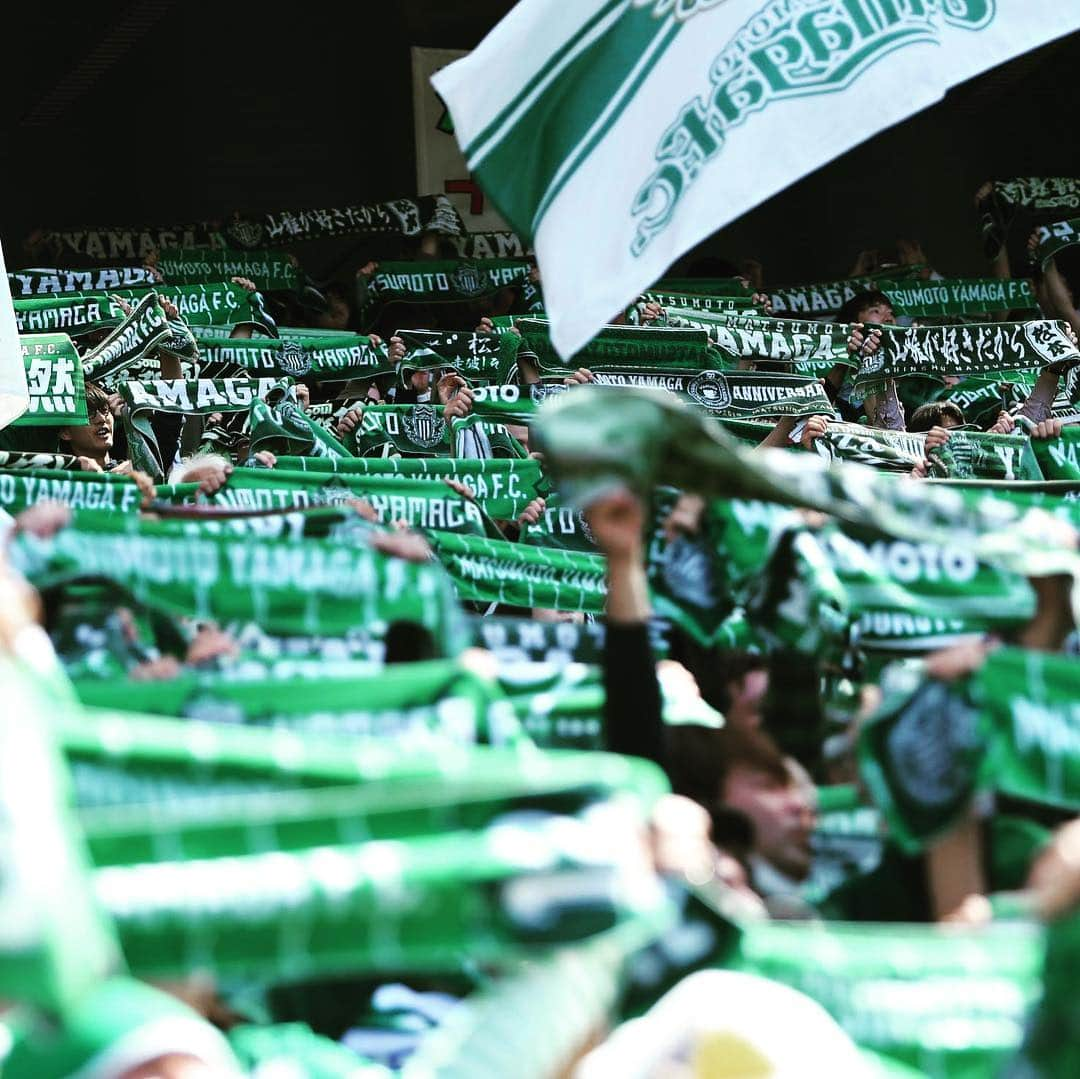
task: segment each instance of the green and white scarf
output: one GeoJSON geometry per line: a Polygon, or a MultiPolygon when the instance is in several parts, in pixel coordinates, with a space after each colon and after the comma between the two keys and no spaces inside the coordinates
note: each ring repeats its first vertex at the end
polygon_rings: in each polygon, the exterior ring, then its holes
{"type": "MultiPolygon", "coordinates": [[[[932,451],[929,458],[934,475],[943,478],[968,478],[1022,480],[1041,480],[1043,476],[1027,436],[1001,435],[952,429],[948,442],[932,451]]],[[[814,451],[824,458],[865,464],[889,471],[908,472],[917,464],[927,458],[925,433],[873,428],[857,424],[830,422],[825,434],[812,443],[814,451]]]]}
{"type": "MultiPolygon", "coordinates": [[[[432,528],[478,536],[495,534],[483,507],[464,498],[440,481],[380,475],[371,476],[329,472],[293,472],[279,468],[259,469],[237,468],[230,475],[225,485],[212,496],[200,496],[198,501],[241,511],[263,511],[341,505],[361,498],[373,508],[380,522],[389,526],[400,520],[415,528],[432,528]]],[[[194,501],[194,493],[187,490],[192,485],[184,484],[177,488],[163,485],[156,490],[159,498],[180,502],[194,501]]]]}
{"type": "Polygon", "coordinates": [[[1006,239],[1011,226],[1018,213],[1023,210],[1031,221],[1048,222],[1061,219],[1066,211],[1080,210],[1080,180],[1065,177],[1049,178],[1026,177],[994,183],[990,194],[979,203],[980,219],[980,230],[983,236],[985,256],[992,260],[1006,239]]]}
{"type": "Polygon", "coordinates": [[[0,451],[0,469],[7,471],[46,470],[80,471],[81,467],[78,457],[59,453],[41,453],[34,451],[6,451],[0,451]]]}
{"type": "Polygon", "coordinates": [[[72,425],[84,424],[88,421],[82,363],[70,338],[65,334],[20,335],[19,341],[25,372],[28,395],[28,408],[11,426],[72,425]]]}
{"type": "Polygon", "coordinates": [[[249,451],[252,455],[262,450],[277,452],[335,458],[350,457],[349,451],[321,425],[307,416],[301,407],[291,383],[287,380],[280,382],[251,402],[247,423],[250,438],[249,451]]]}
{"type": "Polygon", "coordinates": [[[859,1046],[879,1052],[893,1067],[882,1066],[879,1074],[946,1076],[999,1074],[1020,1043],[1028,1013],[1040,996],[1045,933],[1037,926],[1022,924],[997,925],[973,929],[902,924],[870,925],[857,923],[797,924],[765,921],[744,926],[732,966],[778,981],[817,1000],[859,1046]]]}
{"type": "Polygon", "coordinates": [[[550,338],[546,321],[519,318],[516,325],[520,333],[518,355],[526,358],[530,352],[542,378],[564,377],[583,367],[598,373],[636,373],[693,374],[722,367],[720,359],[710,348],[707,334],[697,329],[671,329],[660,327],[609,326],[600,331],[585,348],[565,361],[559,356],[550,338]]]}
{"type": "MultiPolygon", "coordinates": [[[[109,294],[125,299],[135,305],[147,295],[154,292],[170,301],[177,307],[180,316],[190,327],[198,326],[257,322],[258,313],[252,296],[245,288],[230,282],[215,282],[189,285],[158,284],[149,289],[130,289],[114,290],[109,294]]],[[[75,294],[88,298],[94,294],[75,294]]]]}
{"type": "Polygon", "coordinates": [[[598,621],[577,623],[563,622],[539,622],[532,619],[508,616],[486,615],[472,617],[470,621],[475,644],[493,653],[503,668],[518,663],[539,663],[560,666],[570,663],[595,665],[602,662],[605,636],[605,624],[598,621]]]}
{"type": "Polygon", "coordinates": [[[907,282],[880,282],[877,287],[887,295],[897,316],[915,318],[978,315],[1015,310],[1038,310],[1030,281],[1023,279],[983,278],[979,279],[914,280],[907,282]]]}
{"type": "Polygon", "coordinates": [[[328,473],[343,477],[347,483],[355,479],[389,477],[404,479],[450,479],[467,484],[474,492],[479,503],[490,516],[498,520],[515,520],[533,499],[547,496],[551,487],[542,472],[539,462],[533,458],[506,459],[496,458],[333,458],[296,457],[278,456],[276,469],[307,473],[313,480],[328,473]]]}
{"type": "Polygon", "coordinates": [[[387,345],[372,348],[369,337],[359,335],[316,337],[306,338],[301,342],[294,339],[221,340],[196,330],[200,377],[213,379],[232,376],[244,371],[260,377],[310,378],[320,382],[343,381],[355,378],[368,378],[395,372],[395,366],[389,361],[387,345]]]}
{"type": "Polygon", "coordinates": [[[528,608],[536,607],[598,614],[603,611],[606,594],[605,561],[601,556],[525,546],[517,543],[430,532],[429,537],[439,560],[450,574],[460,599],[528,608]]]}
{"type": "Polygon", "coordinates": [[[1043,475],[1048,479],[1080,480],[1080,425],[1063,428],[1061,435],[1054,439],[1032,440],[1031,445],[1035,455],[1042,469],[1043,475]]]}
{"type": "Polygon", "coordinates": [[[161,251],[157,266],[166,281],[172,284],[209,283],[227,281],[234,277],[250,279],[261,291],[295,291],[301,286],[302,274],[298,267],[285,256],[277,252],[252,250],[242,251],[207,247],[203,248],[172,248],[161,251]]]}
{"type": "Polygon", "coordinates": [[[905,281],[917,277],[923,268],[918,266],[896,266],[865,276],[837,281],[803,285],[794,285],[772,289],[769,294],[773,313],[783,315],[802,315],[818,317],[834,314],[840,310],[846,302],[861,292],[879,290],[883,281],[888,282],[905,281]]]}
{"type": "Polygon", "coordinates": [[[150,292],[141,298],[130,314],[97,345],[81,357],[84,378],[91,381],[115,380],[115,376],[136,363],[173,335],[169,322],[155,292],[150,292]]]}
{"type": "MultiPolygon", "coordinates": [[[[452,431],[446,424],[441,405],[420,405],[386,406],[364,406],[362,422],[346,439],[347,447],[360,457],[401,455],[409,457],[464,457],[457,421],[452,431]]],[[[505,457],[524,456],[520,446],[502,426],[471,418],[461,424],[463,430],[481,433],[486,437],[492,452],[505,457]]]]}
{"type": "Polygon", "coordinates": [[[797,372],[819,375],[826,373],[838,364],[855,367],[856,363],[847,347],[851,329],[846,326],[813,322],[801,322],[757,316],[737,316],[705,313],[698,315],[681,310],[669,309],[665,317],[668,325],[696,325],[709,331],[709,344],[718,351],[730,365],[746,358],[792,363],[797,372]]]}
{"type": "Polygon", "coordinates": [[[238,212],[228,222],[208,221],[176,225],[146,226],[85,226],[73,230],[45,230],[40,239],[59,258],[73,254],[84,260],[106,261],[110,259],[145,257],[166,248],[225,247],[226,241],[242,248],[287,245],[298,240],[338,236],[369,235],[393,235],[411,237],[429,231],[456,237],[466,231],[457,210],[445,195],[435,195],[320,210],[278,211],[255,218],[243,218],[238,212]]]}
{"type": "Polygon", "coordinates": [[[20,334],[31,334],[63,332],[73,337],[120,324],[125,317],[124,311],[103,294],[87,297],[80,292],[57,297],[14,300],[16,323],[20,334]]]}
{"type": "Polygon", "coordinates": [[[403,381],[409,372],[451,369],[461,374],[471,383],[512,383],[517,375],[516,356],[518,346],[515,334],[506,332],[498,334],[420,330],[398,330],[395,335],[403,339],[407,351],[400,365],[403,381]]]}
{"type": "Polygon", "coordinates": [[[254,619],[269,632],[332,635],[402,620],[416,622],[432,631],[443,655],[456,653],[455,640],[461,629],[456,602],[444,572],[431,563],[417,564],[386,556],[368,547],[311,538],[298,543],[214,534],[178,537],[167,521],[161,525],[127,515],[87,513],[46,541],[20,535],[14,542],[13,553],[33,584],[43,588],[82,578],[104,578],[122,587],[146,607],[175,615],[223,621],[254,619]]]}
{"type": "Polygon", "coordinates": [[[932,394],[931,400],[952,402],[962,410],[966,422],[984,430],[992,426],[1002,411],[1013,412],[1024,404],[1036,380],[1030,372],[1003,373],[997,376],[966,378],[950,387],[942,387],[932,394]]]}
{"type": "Polygon", "coordinates": [[[863,727],[859,745],[860,769],[865,782],[889,823],[890,834],[906,850],[917,851],[954,826],[964,815],[978,790],[992,790],[1075,813],[1080,807],[1080,723],[1075,694],[1076,658],[1019,649],[999,649],[987,657],[979,671],[955,683],[923,682],[918,669],[889,669],[883,684],[886,697],[876,716],[863,727]]]}
{"type": "MultiPolygon", "coordinates": [[[[668,307],[703,312],[716,312],[743,313],[756,308],[749,295],[711,295],[688,292],[665,291],[654,288],[647,291],[641,295],[639,303],[655,303],[664,308],[668,307]]],[[[636,304],[626,314],[635,322],[640,316],[640,312],[636,304]]]]}
{"type": "Polygon", "coordinates": [[[163,478],[164,469],[169,463],[160,460],[160,452],[149,414],[153,411],[187,415],[207,415],[217,412],[248,412],[253,402],[280,385],[277,379],[245,379],[215,380],[130,380],[118,384],[118,391],[127,407],[124,416],[124,425],[131,459],[136,468],[146,472],[156,479],[163,478]]]}
{"type": "Polygon", "coordinates": [[[952,327],[917,328],[879,327],[882,335],[880,346],[873,354],[863,356],[855,380],[856,389],[879,384],[888,379],[918,375],[989,376],[1001,371],[1038,370],[1053,366],[1064,368],[1080,363],[1080,352],[1068,337],[1066,323],[1050,320],[1035,320],[1022,323],[994,323],[952,327]]]}
{"type": "Polygon", "coordinates": [[[10,288],[13,298],[28,298],[78,292],[107,292],[115,289],[139,287],[153,287],[158,278],[153,269],[143,266],[119,266],[77,270],[69,269],[43,268],[26,269],[7,273],[10,288]]]}
{"type": "Polygon", "coordinates": [[[74,684],[82,704],[207,722],[241,724],[316,736],[331,736],[365,741],[390,738],[401,748],[480,743],[505,744],[519,740],[520,730],[505,707],[494,708],[499,695],[489,683],[466,671],[454,660],[440,660],[394,665],[360,676],[320,675],[317,681],[299,676],[236,677],[229,673],[189,671],[169,681],[85,680],[74,684]]]}
{"type": "Polygon", "coordinates": [[[370,321],[378,310],[392,303],[422,304],[471,302],[490,296],[503,289],[520,287],[529,279],[530,263],[520,260],[489,260],[474,263],[466,261],[381,262],[376,273],[366,279],[366,292],[363,304],[363,317],[370,321]]]}
{"type": "Polygon", "coordinates": [[[465,226],[451,201],[444,194],[400,199],[370,204],[357,204],[322,209],[286,210],[271,212],[256,218],[246,219],[237,214],[223,229],[224,236],[241,248],[265,246],[286,246],[298,241],[361,235],[392,235],[412,237],[428,232],[453,237],[466,233],[465,226]]]}
{"type": "MultiPolygon", "coordinates": [[[[45,458],[45,463],[13,469],[8,463],[0,474],[0,506],[13,515],[39,502],[60,502],[76,510],[93,510],[127,514],[138,513],[143,495],[130,476],[96,472],[74,472],[52,467],[52,455],[33,455],[45,458]]],[[[193,490],[196,484],[185,485],[193,490]]]]}

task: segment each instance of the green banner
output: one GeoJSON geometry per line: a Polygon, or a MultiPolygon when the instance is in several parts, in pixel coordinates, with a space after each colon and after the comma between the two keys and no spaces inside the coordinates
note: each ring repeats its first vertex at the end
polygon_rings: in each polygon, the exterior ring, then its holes
{"type": "Polygon", "coordinates": [[[206,247],[202,248],[170,248],[161,251],[156,265],[167,282],[175,284],[209,283],[227,281],[234,277],[240,277],[250,280],[262,291],[295,290],[299,288],[302,278],[301,272],[292,260],[278,252],[253,250],[242,251],[206,247]]]}
{"type": "Polygon", "coordinates": [[[88,297],[81,293],[40,299],[14,299],[14,308],[19,334],[65,333],[74,337],[93,331],[119,325],[125,317],[124,311],[105,295],[95,295],[88,297]]]}
{"type": "Polygon", "coordinates": [[[420,330],[398,330],[395,335],[403,339],[407,352],[400,365],[403,378],[410,372],[446,369],[451,369],[462,375],[471,383],[506,383],[515,381],[517,371],[515,359],[518,346],[516,335],[506,332],[499,334],[420,330]]]}
{"type": "Polygon", "coordinates": [[[56,295],[75,292],[103,292],[115,289],[152,286],[160,279],[153,269],[143,266],[121,266],[84,269],[33,268],[9,272],[8,279],[12,296],[17,299],[56,295]]]}
{"type": "MultiPolygon", "coordinates": [[[[10,471],[6,465],[4,471],[0,471],[0,506],[13,515],[34,504],[47,501],[60,502],[76,510],[88,509],[116,513],[135,513],[139,510],[143,495],[133,480],[128,476],[97,472],[74,472],[43,467],[28,468],[10,471]]],[[[193,493],[196,485],[190,484],[184,486],[193,493]]]]}
{"type": "Polygon", "coordinates": [[[1080,480],[1080,426],[1064,427],[1058,438],[1032,440],[1031,446],[1046,479],[1080,480]]]}
{"type": "Polygon", "coordinates": [[[527,282],[531,265],[525,260],[499,259],[486,259],[477,262],[461,261],[399,262],[381,261],[376,272],[367,279],[364,312],[366,318],[372,318],[376,309],[395,303],[419,304],[472,302],[491,295],[505,288],[519,287],[527,282]]]}
{"type": "Polygon", "coordinates": [[[394,372],[396,367],[389,359],[386,344],[373,348],[368,337],[360,335],[313,337],[302,341],[269,338],[222,340],[197,330],[194,335],[199,347],[199,374],[205,378],[222,378],[250,372],[252,376],[306,378],[321,382],[373,377],[394,372]]]}
{"type": "Polygon", "coordinates": [[[25,371],[29,402],[27,410],[11,426],[78,425],[88,422],[82,362],[70,338],[65,334],[22,335],[19,340],[25,371]]]}

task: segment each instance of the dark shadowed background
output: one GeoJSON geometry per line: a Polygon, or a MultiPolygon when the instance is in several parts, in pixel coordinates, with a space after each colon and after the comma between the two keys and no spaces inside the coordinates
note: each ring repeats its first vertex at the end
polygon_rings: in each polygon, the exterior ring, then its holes
{"type": "MultiPolygon", "coordinates": [[[[143,0],[137,4],[22,4],[5,9],[4,197],[0,206],[0,231],[9,266],[20,265],[22,240],[33,226],[165,223],[216,217],[231,209],[266,210],[372,201],[415,192],[409,46],[472,47],[512,5],[508,0],[404,0],[334,4],[319,0],[287,6],[186,3],[181,0],[143,0]]],[[[710,250],[734,259],[757,257],[771,283],[844,276],[861,247],[893,252],[897,236],[922,240],[933,265],[951,276],[983,271],[971,196],[982,179],[1029,175],[1080,175],[1080,145],[1072,126],[1080,112],[1080,37],[1077,33],[961,86],[939,105],[881,134],[796,184],[726,228],[709,243],[710,250]]]]}

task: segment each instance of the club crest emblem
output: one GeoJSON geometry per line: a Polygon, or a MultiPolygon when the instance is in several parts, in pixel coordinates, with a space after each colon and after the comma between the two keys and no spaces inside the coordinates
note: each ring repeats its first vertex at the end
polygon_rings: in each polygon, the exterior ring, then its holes
{"type": "Polygon", "coordinates": [[[301,378],[310,371],[312,366],[311,360],[303,347],[297,341],[284,341],[279,356],[279,366],[283,372],[294,378],[301,378]]]}
{"type": "Polygon", "coordinates": [[[485,291],[485,277],[478,267],[470,263],[464,263],[456,269],[449,275],[449,279],[455,290],[467,297],[476,297],[485,291]]]}
{"type": "Polygon", "coordinates": [[[693,379],[687,388],[687,392],[692,399],[711,411],[723,411],[731,405],[732,398],[730,388],[726,379],[721,373],[713,371],[707,371],[701,373],[693,379]]]}
{"type": "Polygon", "coordinates": [[[425,448],[431,448],[442,443],[446,433],[446,424],[439,412],[431,405],[417,405],[403,417],[402,426],[409,439],[418,446],[425,448]]]}
{"type": "Polygon", "coordinates": [[[227,236],[241,248],[254,248],[263,240],[263,226],[254,221],[238,219],[229,223],[225,230],[227,236]]]}

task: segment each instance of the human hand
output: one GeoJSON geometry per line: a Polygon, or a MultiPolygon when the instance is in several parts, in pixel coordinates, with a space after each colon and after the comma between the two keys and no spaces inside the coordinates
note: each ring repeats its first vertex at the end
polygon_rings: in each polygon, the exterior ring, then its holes
{"type": "Polygon", "coordinates": [[[379,262],[370,259],[365,265],[359,268],[356,272],[356,277],[369,277],[375,274],[378,270],[379,262]]]}
{"type": "Polygon", "coordinates": [[[546,500],[538,497],[531,500],[524,509],[517,519],[517,523],[520,527],[535,526],[539,521],[546,509],[546,500]]]}
{"type": "Polygon", "coordinates": [[[342,416],[338,419],[335,430],[339,438],[344,438],[355,431],[361,423],[363,418],[364,412],[362,408],[357,407],[349,410],[342,416]]]}
{"type": "Polygon", "coordinates": [[[879,260],[878,250],[874,249],[870,249],[860,251],[856,259],[849,276],[854,277],[863,276],[872,272],[877,268],[879,260]]]}
{"type": "Polygon", "coordinates": [[[848,340],[848,351],[855,354],[868,356],[874,354],[881,345],[881,329],[874,329],[866,333],[864,323],[853,323],[851,330],[851,334],[848,340]]]}
{"type": "Polygon", "coordinates": [[[1014,418],[1007,412],[1001,410],[994,424],[988,429],[988,433],[1003,434],[1008,434],[1013,432],[1016,426],[1014,418]]]}
{"type": "Polygon", "coordinates": [[[234,657],[239,654],[238,644],[232,637],[213,624],[203,623],[188,646],[185,662],[190,665],[196,666],[220,657],[234,657]]]}
{"type": "Polygon", "coordinates": [[[896,243],[898,260],[901,266],[925,265],[928,261],[919,241],[903,239],[898,239],[896,243]]]}
{"type": "Polygon", "coordinates": [[[388,354],[390,361],[395,365],[399,364],[406,354],[406,346],[403,339],[396,335],[391,337],[389,341],[388,354]]]}
{"type": "Polygon", "coordinates": [[[79,466],[79,470],[90,472],[103,472],[104,470],[96,460],[82,455],[76,457],[79,466]]]}
{"type": "Polygon", "coordinates": [[[800,446],[806,450],[812,450],[814,441],[827,433],[829,421],[828,417],[821,415],[813,415],[808,417],[799,440],[800,446]]]}
{"type": "Polygon", "coordinates": [[[394,531],[374,531],[368,538],[369,546],[386,554],[411,562],[420,563],[429,561],[433,556],[431,548],[423,536],[411,530],[402,529],[394,531]]]}
{"type": "Polygon", "coordinates": [[[1031,439],[1044,440],[1055,439],[1061,436],[1063,425],[1061,420],[1052,418],[1040,422],[1034,426],[1030,433],[1031,439]]]}
{"type": "Polygon", "coordinates": [[[476,503],[476,495],[473,489],[467,484],[461,481],[451,477],[444,477],[443,481],[449,488],[468,501],[476,503]]]}
{"type": "Polygon", "coordinates": [[[207,463],[200,466],[200,471],[204,473],[198,482],[197,494],[209,497],[217,493],[226,483],[233,470],[232,465],[220,465],[216,463],[207,463]]]}
{"type": "Polygon", "coordinates": [[[681,534],[690,536],[695,535],[700,531],[701,520],[705,506],[705,501],[700,495],[683,493],[678,497],[674,506],[663,523],[663,534],[669,543],[681,534]]]}
{"type": "Polygon", "coordinates": [[[174,656],[166,655],[154,660],[146,661],[135,666],[128,673],[128,677],[134,681],[163,681],[175,679],[180,676],[182,669],[180,662],[174,656]]]}
{"type": "Polygon", "coordinates": [[[258,289],[254,282],[247,278],[239,276],[234,276],[230,278],[231,282],[241,287],[250,293],[258,292],[258,289]]]}
{"type": "Polygon", "coordinates": [[[491,333],[495,332],[492,320],[488,316],[483,316],[476,327],[474,332],[481,333],[491,333]]]}
{"type": "Polygon", "coordinates": [[[573,373],[564,379],[564,385],[569,386],[582,385],[594,382],[596,378],[590,370],[583,368],[579,368],[573,373]]]}
{"type": "Polygon", "coordinates": [[[642,324],[655,322],[660,319],[663,314],[663,309],[661,305],[654,301],[645,301],[640,306],[640,321],[642,324]]]}
{"type": "Polygon", "coordinates": [[[925,450],[927,453],[936,448],[945,445],[949,439],[951,433],[948,429],[938,426],[934,426],[926,433],[925,446],[925,450]]]}
{"type": "Polygon", "coordinates": [[[596,500],[586,509],[586,518],[597,546],[610,560],[625,559],[640,560],[643,543],[642,539],[645,511],[641,500],[627,488],[621,488],[596,500]]]}
{"type": "Polygon", "coordinates": [[[15,516],[15,525],[14,534],[28,533],[42,540],[50,537],[67,525],[71,521],[72,511],[65,503],[42,501],[29,506],[15,516]]]}
{"type": "Polygon", "coordinates": [[[277,462],[276,455],[272,452],[268,450],[261,450],[252,455],[254,460],[258,466],[269,468],[275,468],[277,462]]]}

